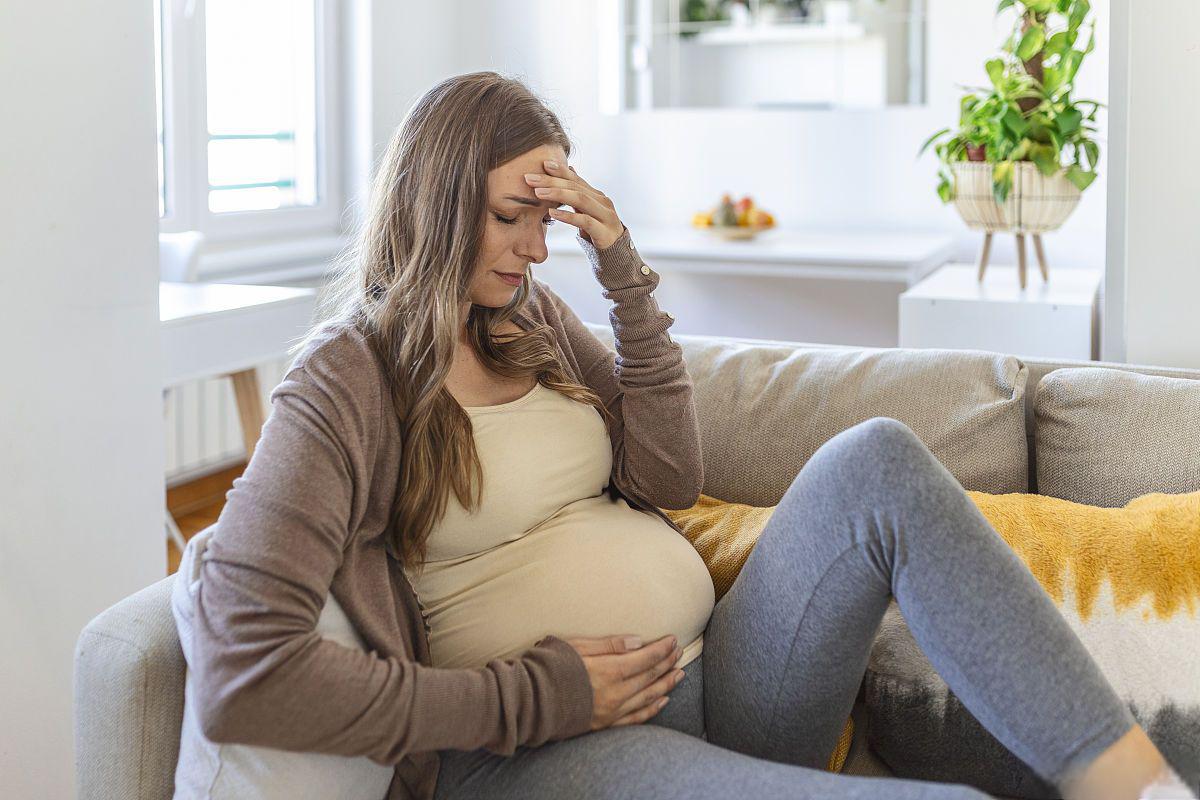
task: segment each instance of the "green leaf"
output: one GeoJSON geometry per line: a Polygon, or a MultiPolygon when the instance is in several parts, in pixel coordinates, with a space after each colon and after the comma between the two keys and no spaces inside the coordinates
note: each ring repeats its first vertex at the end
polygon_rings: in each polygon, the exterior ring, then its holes
{"type": "Polygon", "coordinates": [[[953,198],[953,190],[951,184],[944,180],[940,180],[937,186],[937,194],[943,203],[949,203],[953,198]]]}
{"type": "Polygon", "coordinates": [[[1090,3],[1086,0],[1078,0],[1075,4],[1068,15],[1068,30],[1075,31],[1083,22],[1090,10],[1090,3]]]}
{"type": "Polygon", "coordinates": [[[1047,41],[1045,47],[1045,51],[1047,55],[1061,55],[1071,44],[1068,39],[1068,35],[1066,31],[1059,31],[1052,35],[1047,41]]]}
{"type": "Polygon", "coordinates": [[[1005,10],[1007,8],[1011,7],[1015,4],[1015,0],[1000,0],[995,13],[998,14],[1005,10]]]}
{"type": "Polygon", "coordinates": [[[918,156],[924,153],[927,148],[938,138],[950,132],[950,128],[943,128],[930,136],[921,146],[918,152],[918,156]]]}
{"type": "Polygon", "coordinates": [[[1085,190],[1092,183],[1096,176],[1095,172],[1085,171],[1080,168],[1076,165],[1073,165],[1066,170],[1066,177],[1081,191],[1085,190]]]}
{"type": "Polygon", "coordinates": [[[1034,25],[1027,30],[1022,37],[1020,43],[1017,48],[1016,54],[1022,61],[1026,61],[1033,57],[1042,47],[1045,42],[1045,28],[1041,25],[1034,25]]]}
{"type": "Polygon", "coordinates": [[[1071,50],[1065,56],[1063,60],[1063,68],[1065,72],[1063,82],[1068,84],[1073,81],[1081,63],[1084,55],[1083,51],[1075,50],[1071,50]]]}
{"type": "Polygon", "coordinates": [[[1099,161],[1099,150],[1098,146],[1093,140],[1085,140],[1082,145],[1088,160],[1089,167],[1094,171],[1099,161]]]}
{"type": "Polygon", "coordinates": [[[1027,119],[1028,125],[1024,133],[1025,136],[1036,142],[1044,143],[1050,141],[1050,137],[1046,120],[1046,115],[1040,112],[1036,112],[1027,119]]]}
{"type": "Polygon", "coordinates": [[[994,86],[999,89],[1001,85],[1001,81],[1004,69],[1004,63],[1000,58],[989,59],[985,64],[985,69],[994,86]]]}
{"type": "Polygon", "coordinates": [[[1004,203],[1012,187],[1013,173],[1013,166],[1012,162],[1005,161],[994,164],[992,172],[992,186],[994,198],[1000,203],[1004,203]]]}
{"type": "Polygon", "coordinates": [[[1061,72],[1056,66],[1045,66],[1043,72],[1043,88],[1047,96],[1052,96],[1061,87],[1061,72]]]}
{"type": "Polygon", "coordinates": [[[1017,138],[1023,137],[1029,128],[1029,124],[1015,106],[1009,105],[1002,119],[1005,126],[1016,135],[1017,138]]]}
{"type": "Polygon", "coordinates": [[[1067,137],[1079,130],[1082,119],[1082,114],[1076,108],[1068,108],[1057,116],[1057,124],[1059,132],[1064,136],[1067,137]]]}
{"type": "Polygon", "coordinates": [[[1047,176],[1053,175],[1059,171],[1060,167],[1058,153],[1057,149],[1050,145],[1042,144],[1035,144],[1030,150],[1030,159],[1038,168],[1041,173],[1047,176]]]}

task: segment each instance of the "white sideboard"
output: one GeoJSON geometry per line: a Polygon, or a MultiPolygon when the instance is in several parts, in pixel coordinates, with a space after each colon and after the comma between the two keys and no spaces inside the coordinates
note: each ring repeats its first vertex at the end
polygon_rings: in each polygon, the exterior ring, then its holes
{"type": "MultiPolygon", "coordinates": [[[[660,307],[676,316],[672,332],[867,346],[896,346],[898,295],[952,257],[953,241],[949,235],[895,231],[773,229],[750,241],[723,241],[710,232],[688,226],[626,223],[639,254],[662,278],[654,295],[660,307]]],[[[587,322],[608,323],[611,302],[605,298],[575,238],[576,228],[557,222],[547,236],[548,260],[533,267],[534,276],[546,282],[587,322]]]]}
{"type": "Polygon", "coordinates": [[[1030,357],[1076,360],[1098,359],[1099,329],[1099,301],[1102,272],[1082,269],[1058,269],[1050,271],[1047,283],[1038,274],[1029,278],[1026,288],[1020,289],[1016,266],[989,266],[981,283],[975,264],[948,264],[900,296],[899,306],[899,345],[903,347],[979,349],[1030,357]]]}

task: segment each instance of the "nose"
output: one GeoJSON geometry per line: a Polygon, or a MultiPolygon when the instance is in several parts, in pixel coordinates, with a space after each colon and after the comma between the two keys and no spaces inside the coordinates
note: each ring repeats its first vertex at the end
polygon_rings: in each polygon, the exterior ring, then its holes
{"type": "Polygon", "coordinates": [[[548,250],[545,240],[545,229],[528,231],[521,236],[514,247],[514,251],[517,256],[536,264],[544,262],[548,256],[548,250]]]}

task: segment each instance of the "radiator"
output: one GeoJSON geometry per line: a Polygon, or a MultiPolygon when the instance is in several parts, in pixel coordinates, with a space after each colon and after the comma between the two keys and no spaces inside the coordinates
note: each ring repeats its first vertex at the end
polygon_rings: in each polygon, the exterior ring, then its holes
{"type": "MultiPolygon", "coordinates": [[[[171,487],[244,461],[246,456],[231,380],[227,378],[214,378],[182,384],[164,391],[164,405],[166,437],[166,486],[171,487]]],[[[257,365],[258,378],[264,417],[270,414],[268,399],[272,390],[282,379],[291,362],[291,357],[282,356],[275,360],[257,365]]]]}

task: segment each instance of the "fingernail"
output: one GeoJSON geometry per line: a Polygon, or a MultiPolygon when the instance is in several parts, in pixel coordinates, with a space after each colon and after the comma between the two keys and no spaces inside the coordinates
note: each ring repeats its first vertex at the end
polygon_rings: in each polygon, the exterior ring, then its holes
{"type": "Polygon", "coordinates": [[[660,709],[668,703],[671,698],[664,696],[660,701],[658,705],[660,709]]]}
{"type": "Polygon", "coordinates": [[[526,179],[532,182],[538,182],[541,180],[541,176],[537,174],[532,173],[528,173],[524,175],[526,179]]]}
{"type": "Polygon", "coordinates": [[[634,637],[627,637],[623,640],[625,648],[631,650],[640,648],[642,645],[641,637],[634,637]]]}
{"type": "Polygon", "coordinates": [[[557,161],[549,160],[545,161],[546,165],[553,169],[558,169],[559,165],[557,161]]]}

